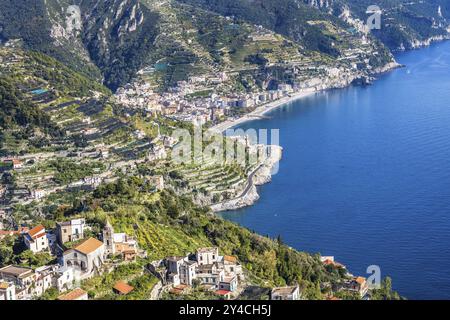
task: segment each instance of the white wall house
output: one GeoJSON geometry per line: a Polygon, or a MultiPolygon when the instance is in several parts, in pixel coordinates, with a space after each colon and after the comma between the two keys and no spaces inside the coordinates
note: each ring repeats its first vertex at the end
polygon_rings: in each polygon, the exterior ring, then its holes
{"type": "Polygon", "coordinates": [[[210,265],[215,263],[219,261],[218,249],[217,247],[213,247],[211,248],[202,248],[198,249],[196,255],[197,261],[199,265],[210,265]]]}
{"type": "Polygon", "coordinates": [[[16,297],[15,286],[13,283],[0,281],[0,301],[4,301],[7,300],[9,301],[16,300],[16,297]]]}
{"type": "Polygon", "coordinates": [[[300,291],[298,286],[294,286],[290,287],[282,287],[274,288],[271,293],[271,300],[300,300],[301,296],[300,295],[300,291]]]}
{"type": "Polygon", "coordinates": [[[104,243],[94,238],[90,238],[74,248],[66,251],[63,255],[64,268],[73,268],[75,276],[74,275],[75,280],[79,280],[86,279],[93,276],[100,269],[104,262],[105,250],[104,243]]]}
{"type": "Polygon", "coordinates": [[[49,244],[45,229],[42,225],[39,225],[27,232],[24,236],[24,240],[25,244],[29,250],[30,250],[34,253],[36,253],[49,250],[49,244]]]}

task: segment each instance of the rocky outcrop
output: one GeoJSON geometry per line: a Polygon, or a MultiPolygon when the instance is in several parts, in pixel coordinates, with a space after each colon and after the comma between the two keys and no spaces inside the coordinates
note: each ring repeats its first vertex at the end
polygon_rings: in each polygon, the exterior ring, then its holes
{"type": "Polygon", "coordinates": [[[217,212],[227,211],[232,210],[238,209],[252,205],[260,198],[255,185],[252,185],[248,191],[242,196],[238,198],[234,199],[221,203],[211,206],[212,211],[217,212]]]}
{"type": "Polygon", "coordinates": [[[266,146],[268,153],[268,157],[255,171],[250,174],[248,184],[243,193],[239,197],[216,204],[211,206],[212,211],[217,212],[234,210],[253,205],[260,197],[257,191],[257,186],[259,186],[270,182],[273,174],[277,172],[277,166],[282,157],[282,146],[266,146]]]}

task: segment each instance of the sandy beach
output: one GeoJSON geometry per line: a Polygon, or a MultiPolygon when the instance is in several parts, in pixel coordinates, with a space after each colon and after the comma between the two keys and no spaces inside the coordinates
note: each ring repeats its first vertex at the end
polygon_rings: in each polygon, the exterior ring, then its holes
{"type": "Polygon", "coordinates": [[[223,122],[217,125],[210,128],[209,130],[218,132],[222,133],[228,129],[229,129],[243,123],[256,120],[265,114],[283,105],[297,100],[313,94],[317,92],[314,88],[309,90],[291,94],[291,95],[268,103],[258,107],[252,112],[241,117],[237,119],[229,120],[223,122]]]}

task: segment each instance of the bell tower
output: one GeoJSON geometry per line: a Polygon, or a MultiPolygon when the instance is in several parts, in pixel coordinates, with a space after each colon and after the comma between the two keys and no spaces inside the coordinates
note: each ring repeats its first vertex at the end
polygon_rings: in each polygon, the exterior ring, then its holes
{"type": "Polygon", "coordinates": [[[107,256],[116,254],[115,253],[115,249],[113,236],[114,234],[114,230],[108,220],[103,230],[103,241],[105,248],[105,255],[107,256]]]}

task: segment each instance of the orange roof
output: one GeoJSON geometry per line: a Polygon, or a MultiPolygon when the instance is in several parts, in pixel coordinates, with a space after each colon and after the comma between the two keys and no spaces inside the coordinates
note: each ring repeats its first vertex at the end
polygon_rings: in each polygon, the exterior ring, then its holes
{"type": "Polygon", "coordinates": [[[214,292],[218,295],[224,296],[227,295],[231,293],[231,291],[223,290],[218,290],[214,292]]]}
{"type": "Polygon", "coordinates": [[[328,297],[327,300],[332,301],[340,301],[341,299],[334,296],[330,296],[332,297],[328,297]]]}
{"type": "Polygon", "coordinates": [[[32,238],[33,238],[38,234],[43,231],[45,231],[45,230],[44,226],[40,225],[37,226],[32,229],[28,231],[29,236],[32,238]]]}
{"type": "Polygon", "coordinates": [[[9,286],[9,284],[5,282],[0,282],[0,289],[6,290],[9,286]]]}
{"type": "Polygon", "coordinates": [[[136,249],[132,246],[128,244],[124,244],[120,243],[119,244],[115,244],[116,251],[122,253],[135,253],[137,252],[136,249]]]}
{"type": "Polygon", "coordinates": [[[58,300],[76,300],[83,296],[83,295],[87,294],[87,292],[79,288],[77,288],[69,292],[58,297],[58,300]]]}
{"type": "Polygon", "coordinates": [[[237,258],[233,256],[231,256],[225,255],[224,257],[224,261],[228,262],[235,263],[237,262],[237,258]]]}
{"type": "Polygon", "coordinates": [[[355,280],[358,284],[363,285],[366,281],[367,280],[363,277],[357,277],[355,280]]]}
{"type": "Polygon", "coordinates": [[[134,287],[133,287],[122,281],[118,281],[114,286],[113,288],[121,294],[126,295],[134,290],[134,287]]]}
{"type": "Polygon", "coordinates": [[[183,294],[188,288],[188,286],[186,285],[180,285],[173,287],[170,291],[170,293],[174,294],[179,295],[183,294]]]}
{"type": "Polygon", "coordinates": [[[19,232],[17,231],[4,230],[0,230],[0,236],[15,235],[19,234],[19,232]]]}
{"type": "Polygon", "coordinates": [[[83,242],[74,248],[75,250],[87,255],[95,251],[102,246],[103,246],[103,242],[100,241],[94,238],[89,238],[89,239],[83,242]]]}

